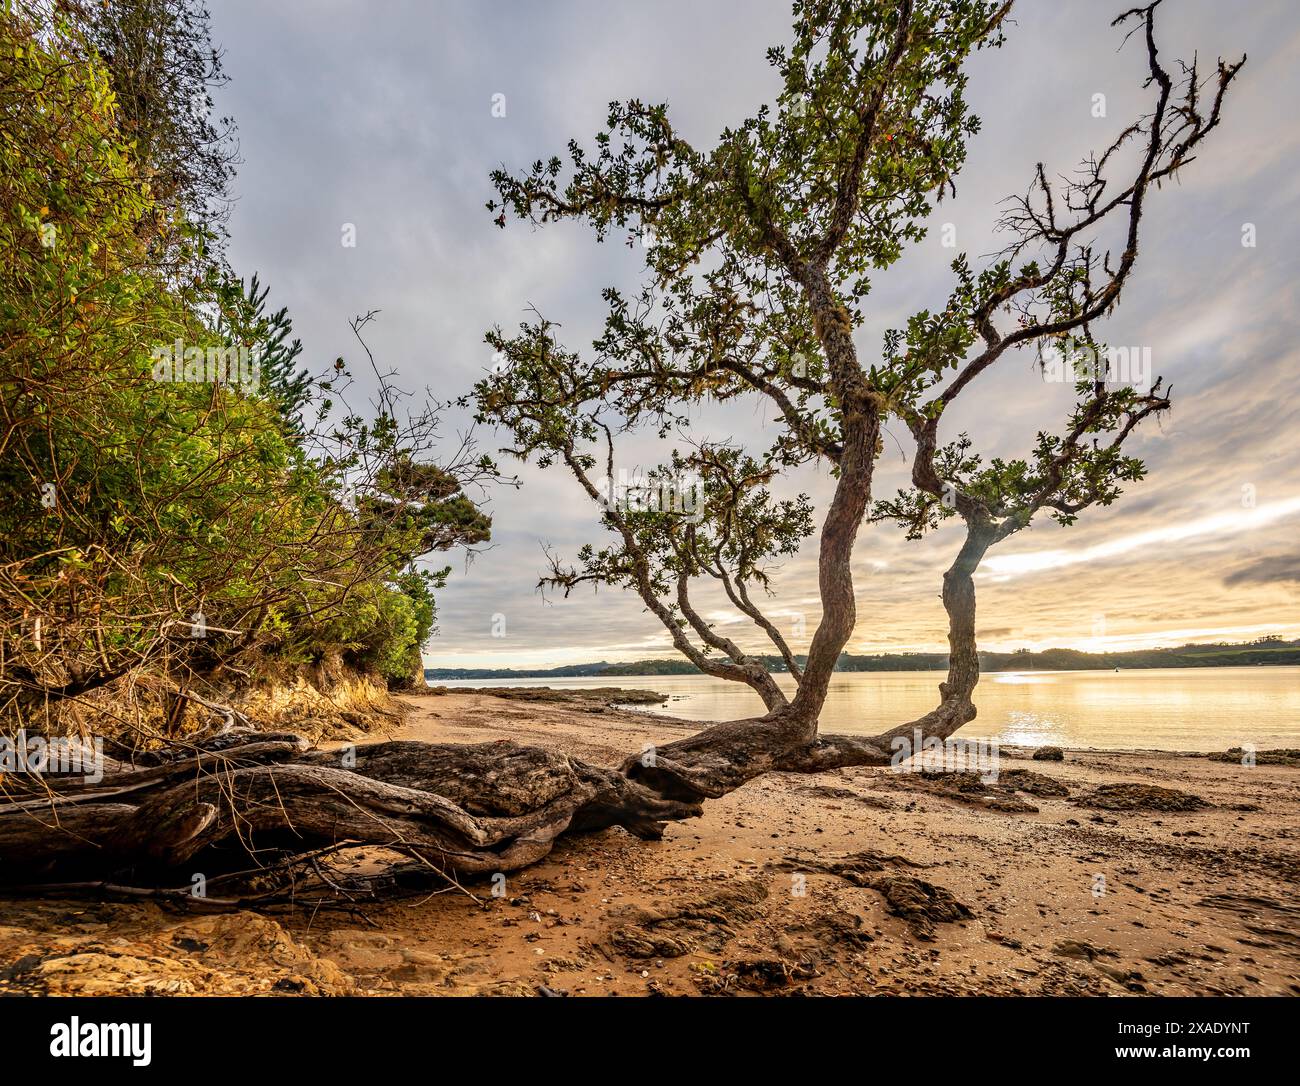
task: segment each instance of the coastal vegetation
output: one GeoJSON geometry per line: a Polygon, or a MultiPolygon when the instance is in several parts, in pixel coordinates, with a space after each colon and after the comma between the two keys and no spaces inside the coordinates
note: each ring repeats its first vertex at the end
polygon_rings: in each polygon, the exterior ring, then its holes
{"type": "MultiPolygon", "coordinates": [[[[344,358],[309,373],[286,309],[269,310],[267,285],[236,274],[224,258],[220,208],[231,173],[228,121],[219,132],[199,103],[221,71],[201,7],[168,2],[7,5],[0,29],[0,104],[7,122],[0,150],[0,253],[6,267],[0,289],[0,717],[7,728],[61,729],[101,691],[95,710],[119,715],[118,727],[157,725],[183,733],[188,716],[247,687],[327,663],[392,684],[412,680],[434,623],[433,593],[448,571],[418,563],[422,556],[487,539],[491,522],[463,491],[491,471],[462,448],[449,464],[434,460],[436,407],[404,400],[383,374],[374,405],[353,409],[347,402],[353,376],[344,358]]],[[[353,322],[360,351],[367,317],[353,322]]]]}

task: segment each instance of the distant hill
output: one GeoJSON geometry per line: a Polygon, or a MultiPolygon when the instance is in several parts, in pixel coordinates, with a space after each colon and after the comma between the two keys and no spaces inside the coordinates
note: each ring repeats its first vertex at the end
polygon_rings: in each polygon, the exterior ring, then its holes
{"type": "MultiPolygon", "coordinates": [[[[1248,643],[1190,644],[1181,646],[1096,654],[1061,648],[1039,651],[1019,650],[1012,653],[980,653],[982,671],[1141,669],[1145,668],[1300,665],[1300,640],[1290,642],[1271,637],[1248,643]]],[[[426,679],[432,681],[463,679],[519,679],[675,675],[698,674],[698,670],[685,659],[667,658],[620,663],[594,662],[547,669],[505,669],[425,668],[426,679]]],[[[840,659],[836,671],[922,671],[947,669],[948,657],[943,653],[919,653],[856,655],[845,653],[840,659]]],[[[785,671],[784,662],[776,656],[762,658],[773,672],[785,671]]]]}

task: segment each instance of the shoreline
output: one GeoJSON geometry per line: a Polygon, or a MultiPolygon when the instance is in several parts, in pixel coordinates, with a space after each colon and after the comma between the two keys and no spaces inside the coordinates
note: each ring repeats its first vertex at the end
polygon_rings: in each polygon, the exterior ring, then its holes
{"type": "MultiPolygon", "coordinates": [[[[203,914],[150,904],[0,897],[0,992],[234,994],[842,994],[1124,995],[1299,994],[1300,773],[1293,767],[1219,762],[1185,752],[1073,751],[1060,763],[1013,757],[992,788],[956,775],[917,774],[867,766],[818,774],[771,773],[707,805],[701,818],[671,825],[662,842],[641,842],[620,829],[563,838],[545,860],[505,878],[498,897],[491,881],[339,911],[248,910],[203,914]]],[[[390,737],[461,743],[512,739],[609,765],[650,743],[697,730],[699,724],[639,712],[460,691],[402,697],[409,711],[390,737]]]]}
{"type": "MultiPolygon", "coordinates": [[[[1209,754],[1231,749],[1300,748],[1300,668],[1240,669],[1148,669],[1123,673],[1097,671],[986,674],[973,695],[979,715],[962,729],[958,737],[996,741],[1005,747],[1046,745],[1079,750],[1163,750],[1209,754]]],[[[934,706],[933,675],[917,672],[838,673],[820,717],[822,732],[870,736],[924,715],[934,706]]],[[[551,688],[576,694],[616,683],[639,694],[647,687],[661,692],[656,705],[644,696],[637,704],[653,714],[709,722],[762,715],[761,702],[745,688],[703,675],[630,677],[626,680],[586,677],[550,681],[551,688]]],[[[545,684],[534,680],[470,680],[428,687],[462,692],[537,688],[545,684]]],[[[782,679],[781,686],[790,696],[790,681],[782,679]]]]}

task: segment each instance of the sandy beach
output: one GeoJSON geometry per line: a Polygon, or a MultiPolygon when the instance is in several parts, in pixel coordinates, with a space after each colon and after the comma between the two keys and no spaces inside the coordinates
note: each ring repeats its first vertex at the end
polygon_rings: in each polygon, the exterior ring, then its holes
{"type": "MultiPolygon", "coordinates": [[[[1300,940],[1295,892],[1300,870],[1300,769],[1160,753],[1067,752],[1060,763],[1003,750],[996,784],[973,778],[858,767],[820,775],[772,774],[708,805],[702,819],[670,826],[662,843],[641,842],[619,829],[561,839],[548,860],[509,876],[353,911],[289,909],[199,913],[154,904],[8,899],[0,901],[0,991],[14,993],[676,995],[699,994],[1300,994],[1300,940]]],[[[512,738],[604,763],[693,731],[698,725],[609,707],[600,696],[538,701],[512,694],[461,691],[406,699],[411,711],[396,735],[445,743],[512,738]]]]}

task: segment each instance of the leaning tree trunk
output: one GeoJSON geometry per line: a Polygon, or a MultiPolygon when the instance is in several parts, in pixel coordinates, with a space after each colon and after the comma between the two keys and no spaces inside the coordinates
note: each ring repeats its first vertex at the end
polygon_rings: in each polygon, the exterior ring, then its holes
{"type": "Polygon", "coordinates": [[[768,771],[816,771],[843,765],[887,764],[892,757],[887,741],[836,735],[808,741],[779,717],[724,722],[691,737],[629,757],[618,769],[591,765],[558,752],[504,741],[467,745],[390,741],[326,751],[313,749],[298,735],[235,729],[189,745],[156,765],[134,766],[107,758],[103,779],[93,784],[75,778],[7,776],[0,805],[0,879],[6,882],[53,883],[97,878],[122,883],[189,881],[189,876],[257,858],[302,856],[332,845],[384,846],[416,855],[445,874],[509,872],[544,858],[558,836],[618,825],[643,838],[659,838],[668,822],[700,815],[703,804],[768,771]]]}

